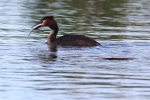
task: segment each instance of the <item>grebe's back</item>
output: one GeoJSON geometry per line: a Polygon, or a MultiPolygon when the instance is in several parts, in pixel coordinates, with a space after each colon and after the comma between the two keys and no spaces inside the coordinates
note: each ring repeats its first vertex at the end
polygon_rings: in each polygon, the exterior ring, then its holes
{"type": "Polygon", "coordinates": [[[73,34],[71,35],[67,35],[60,37],[56,39],[56,43],[57,45],[66,46],[66,45],[71,46],[96,46],[101,45],[99,43],[92,39],[83,35],[77,35],[73,34]]]}

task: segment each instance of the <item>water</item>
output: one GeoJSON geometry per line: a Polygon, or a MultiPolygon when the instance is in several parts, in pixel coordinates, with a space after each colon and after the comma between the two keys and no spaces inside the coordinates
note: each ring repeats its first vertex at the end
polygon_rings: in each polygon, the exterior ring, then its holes
{"type": "Polygon", "coordinates": [[[28,100],[26,99],[35,100],[79,100],[119,100],[149,100],[150,98],[150,72],[150,55],[150,31],[149,27],[150,23],[150,0],[64,0],[34,0],[30,1],[24,0],[0,0],[0,44],[1,42],[0,51],[0,100],[28,100]],[[58,36],[75,33],[83,34],[94,39],[103,45],[90,48],[76,48],[78,47],[70,48],[65,47],[50,48],[45,42],[50,29],[46,28],[42,28],[32,33],[30,37],[28,37],[31,27],[45,15],[54,15],[57,22],[58,22],[60,29],[58,36]],[[105,58],[135,58],[128,60],[116,60],[102,59],[105,58]]]}

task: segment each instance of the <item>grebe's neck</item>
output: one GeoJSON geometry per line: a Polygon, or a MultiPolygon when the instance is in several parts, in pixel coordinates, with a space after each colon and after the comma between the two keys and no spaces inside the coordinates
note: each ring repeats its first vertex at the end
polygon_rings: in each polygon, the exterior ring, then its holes
{"type": "Polygon", "coordinates": [[[55,40],[56,40],[56,36],[58,32],[58,28],[54,29],[52,29],[52,30],[48,36],[47,41],[48,45],[50,45],[54,44],[55,40]]]}

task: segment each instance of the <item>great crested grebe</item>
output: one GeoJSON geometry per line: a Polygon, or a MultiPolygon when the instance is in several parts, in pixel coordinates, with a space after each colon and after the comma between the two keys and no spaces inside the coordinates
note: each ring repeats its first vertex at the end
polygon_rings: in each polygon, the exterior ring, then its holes
{"type": "Polygon", "coordinates": [[[56,21],[55,21],[53,16],[47,16],[43,18],[42,18],[40,22],[35,25],[34,26],[30,33],[28,34],[30,35],[32,31],[44,26],[46,26],[52,29],[52,30],[48,36],[47,40],[47,44],[49,45],[53,45],[68,46],[96,46],[100,45],[99,43],[92,39],[90,39],[90,38],[83,35],[67,35],[57,38],[56,37],[56,36],[58,32],[59,28],[56,21]]]}

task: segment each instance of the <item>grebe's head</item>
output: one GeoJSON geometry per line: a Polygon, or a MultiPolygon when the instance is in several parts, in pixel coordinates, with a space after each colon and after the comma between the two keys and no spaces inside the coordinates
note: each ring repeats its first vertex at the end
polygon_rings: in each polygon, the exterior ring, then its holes
{"type": "Polygon", "coordinates": [[[29,34],[30,35],[32,31],[38,29],[38,28],[46,26],[51,28],[53,30],[54,29],[58,29],[58,26],[55,20],[54,21],[54,16],[47,16],[43,18],[37,23],[37,24],[33,26],[33,28],[29,34]]]}

